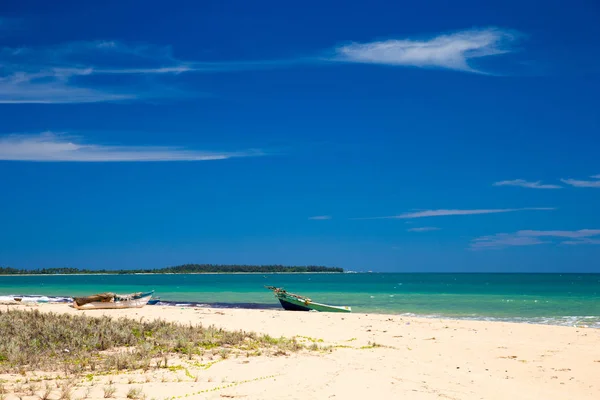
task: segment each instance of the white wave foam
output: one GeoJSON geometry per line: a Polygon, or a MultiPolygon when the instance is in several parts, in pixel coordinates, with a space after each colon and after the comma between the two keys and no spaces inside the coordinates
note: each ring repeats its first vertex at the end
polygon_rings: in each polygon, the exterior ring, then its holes
{"type": "Polygon", "coordinates": [[[19,298],[22,303],[60,303],[72,301],[72,298],[68,297],[51,296],[35,295],[4,295],[0,297],[0,301],[14,301],[19,298]]]}
{"type": "Polygon", "coordinates": [[[461,316],[447,315],[422,315],[411,313],[402,313],[401,316],[424,318],[446,318],[462,320],[484,321],[534,324],[547,325],[552,325],[572,327],[600,329],[600,316],[563,316],[541,317],[495,317],[476,315],[461,316]]]}

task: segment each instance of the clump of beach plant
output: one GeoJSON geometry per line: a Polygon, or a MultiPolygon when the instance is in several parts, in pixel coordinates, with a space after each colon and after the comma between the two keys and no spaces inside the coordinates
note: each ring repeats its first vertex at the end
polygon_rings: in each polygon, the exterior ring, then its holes
{"type": "Polygon", "coordinates": [[[72,391],[72,387],[70,383],[65,383],[61,386],[60,391],[60,395],[59,400],[71,400],[72,391]]]}
{"type": "Polygon", "coordinates": [[[46,382],[45,388],[42,395],[40,396],[41,400],[48,400],[51,394],[52,394],[52,390],[51,386],[47,383],[46,382]]]}
{"type": "Polygon", "coordinates": [[[30,383],[29,387],[28,388],[28,395],[31,396],[35,396],[36,392],[39,390],[39,386],[38,385],[34,383],[30,383]]]}
{"type": "Polygon", "coordinates": [[[113,397],[116,391],[116,389],[114,386],[110,385],[109,386],[105,386],[103,389],[104,395],[103,397],[105,398],[109,398],[113,397]]]}
{"type": "Polygon", "coordinates": [[[128,399],[132,399],[137,400],[141,399],[143,396],[141,388],[130,388],[126,396],[128,399]]]}
{"type": "Polygon", "coordinates": [[[45,313],[38,311],[8,310],[0,313],[0,373],[39,370],[60,371],[66,376],[120,370],[148,370],[152,364],[160,368],[167,368],[170,356],[192,357],[204,354],[207,350],[226,358],[233,352],[249,352],[253,354],[286,354],[291,351],[297,351],[305,347],[294,339],[276,338],[245,331],[228,331],[212,326],[207,327],[190,325],[182,325],[161,320],[137,320],[125,318],[114,319],[108,316],[95,317],[54,313],[45,313]]]}

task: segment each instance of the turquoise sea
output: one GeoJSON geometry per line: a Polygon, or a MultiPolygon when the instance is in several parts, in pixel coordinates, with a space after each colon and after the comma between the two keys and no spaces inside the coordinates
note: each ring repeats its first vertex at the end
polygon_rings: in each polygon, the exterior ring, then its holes
{"type": "Polygon", "coordinates": [[[171,305],[185,306],[210,305],[220,307],[280,308],[277,301],[264,285],[281,286],[292,292],[301,293],[317,301],[331,304],[352,306],[353,311],[471,319],[494,320],[593,327],[600,328],[600,274],[464,274],[346,273],[342,274],[201,274],[179,275],[65,275],[43,276],[0,276],[0,297],[14,295],[35,295],[53,297],[67,297],[109,291],[120,293],[151,290],[163,301],[171,305]]]}

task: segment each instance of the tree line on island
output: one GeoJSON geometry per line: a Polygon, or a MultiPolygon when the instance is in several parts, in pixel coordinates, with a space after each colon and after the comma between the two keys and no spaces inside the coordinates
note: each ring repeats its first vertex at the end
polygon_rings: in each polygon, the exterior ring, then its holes
{"type": "Polygon", "coordinates": [[[109,270],[105,269],[97,270],[70,268],[19,269],[8,267],[0,267],[0,275],[30,275],[37,274],[44,275],[67,274],[128,274],[145,273],[168,274],[207,273],[279,273],[283,272],[294,273],[340,273],[344,272],[343,268],[319,266],[294,266],[272,265],[224,265],[202,264],[187,264],[183,265],[156,269],[131,269],[109,270]]]}

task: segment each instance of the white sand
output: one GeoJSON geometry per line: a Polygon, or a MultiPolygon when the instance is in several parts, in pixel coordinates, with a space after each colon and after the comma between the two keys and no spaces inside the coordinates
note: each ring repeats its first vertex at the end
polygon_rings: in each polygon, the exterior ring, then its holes
{"type": "MultiPolygon", "coordinates": [[[[263,310],[244,310],[147,306],[141,309],[77,311],[65,305],[40,305],[37,310],[95,315],[105,314],[148,319],[157,318],[189,324],[215,325],[230,330],[256,331],[274,336],[298,337],[305,342],[317,341],[322,346],[336,346],[329,352],[303,352],[288,356],[268,357],[264,356],[231,358],[218,362],[206,369],[186,364],[187,371],[152,370],[146,373],[133,373],[94,377],[91,382],[81,381],[74,389],[74,398],[79,397],[90,387],[89,398],[103,398],[104,389],[112,379],[117,398],[124,398],[129,389],[140,387],[148,399],[162,399],[170,397],[209,399],[239,398],[244,399],[532,399],[600,399],[600,330],[594,329],[504,323],[408,318],[391,315],[310,313],[263,310]],[[384,346],[372,348],[371,343],[384,346]]],[[[18,377],[0,376],[13,382],[18,377]]],[[[51,398],[57,399],[60,393],[56,390],[51,398]]],[[[38,398],[21,395],[23,399],[38,398]]],[[[5,400],[18,398],[10,395],[5,400]]]]}

